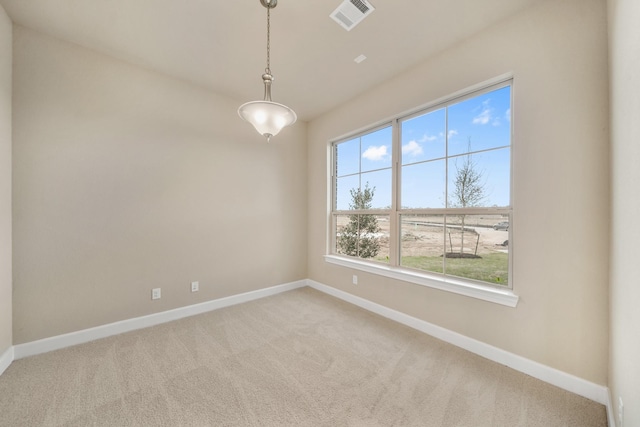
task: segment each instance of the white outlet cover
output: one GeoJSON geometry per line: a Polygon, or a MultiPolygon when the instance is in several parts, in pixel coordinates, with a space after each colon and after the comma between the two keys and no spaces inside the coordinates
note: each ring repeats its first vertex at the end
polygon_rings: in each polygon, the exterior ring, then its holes
{"type": "Polygon", "coordinates": [[[159,299],[161,298],[161,288],[156,288],[152,289],[152,300],[159,299]]]}
{"type": "Polygon", "coordinates": [[[191,290],[192,292],[196,292],[199,291],[199,282],[197,281],[193,281],[195,282],[191,282],[191,290]]]}

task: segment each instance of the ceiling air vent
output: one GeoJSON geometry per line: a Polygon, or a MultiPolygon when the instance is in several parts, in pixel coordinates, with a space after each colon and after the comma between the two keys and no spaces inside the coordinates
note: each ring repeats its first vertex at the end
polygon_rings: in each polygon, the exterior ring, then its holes
{"type": "Polygon", "coordinates": [[[373,6],[365,0],[344,0],[338,7],[338,8],[331,13],[330,17],[349,32],[354,27],[359,23],[368,15],[375,10],[373,6]]]}

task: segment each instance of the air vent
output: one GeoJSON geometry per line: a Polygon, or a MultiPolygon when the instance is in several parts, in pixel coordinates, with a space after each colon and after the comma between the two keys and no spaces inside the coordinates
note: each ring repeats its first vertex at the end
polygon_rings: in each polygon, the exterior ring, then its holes
{"type": "Polygon", "coordinates": [[[344,0],[338,7],[338,8],[331,13],[330,17],[349,32],[354,27],[359,23],[368,15],[375,10],[372,5],[365,0],[344,0]]]}

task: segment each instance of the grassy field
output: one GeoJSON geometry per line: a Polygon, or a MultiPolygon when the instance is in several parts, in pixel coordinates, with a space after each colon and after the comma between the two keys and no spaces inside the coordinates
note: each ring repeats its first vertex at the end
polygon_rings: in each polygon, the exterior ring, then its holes
{"type": "MultiPolygon", "coordinates": [[[[481,258],[446,258],[446,273],[449,275],[488,282],[501,285],[508,285],[508,254],[504,253],[493,253],[489,254],[483,254],[481,258]]],[[[402,266],[429,271],[442,273],[443,258],[440,256],[431,257],[423,256],[407,256],[402,258],[402,266]]]]}

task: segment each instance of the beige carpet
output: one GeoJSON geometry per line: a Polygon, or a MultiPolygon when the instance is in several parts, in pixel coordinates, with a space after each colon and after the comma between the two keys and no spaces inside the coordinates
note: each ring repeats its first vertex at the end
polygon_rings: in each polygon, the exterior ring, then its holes
{"type": "Polygon", "coordinates": [[[42,355],[15,361],[0,378],[0,426],[414,426],[586,427],[607,425],[604,406],[544,383],[309,288],[303,288],[264,299],[42,355]]]}

